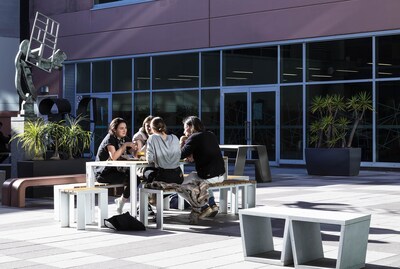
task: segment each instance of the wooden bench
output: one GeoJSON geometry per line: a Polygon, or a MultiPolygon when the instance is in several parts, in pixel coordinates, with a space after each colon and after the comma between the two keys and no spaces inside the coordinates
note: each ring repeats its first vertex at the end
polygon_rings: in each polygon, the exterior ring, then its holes
{"type": "Polygon", "coordinates": [[[334,268],[340,269],[349,268],[363,268],[365,263],[370,222],[371,215],[354,213],[321,210],[263,206],[258,208],[246,209],[239,211],[240,225],[244,256],[246,261],[258,262],[282,265],[288,265],[294,262],[295,268],[326,268],[324,265],[333,263],[328,259],[324,258],[321,230],[321,224],[340,225],[340,234],[337,260],[334,268]],[[285,219],[282,249],[280,253],[274,247],[271,219],[285,219]]]}
{"type": "Polygon", "coordinates": [[[52,186],[61,184],[82,183],[86,182],[86,174],[75,174],[73,175],[66,175],[50,176],[36,177],[18,178],[14,178],[6,180],[3,184],[2,189],[2,194],[3,198],[1,204],[16,207],[25,207],[25,196],[27,187],[40,186],[52,186]]]}
{"type": "MultiPolygon", "coordinates": [[[[256,201],[256,180],[226,180],[219,183],[209,184],[209,190],[216,190],[220,191],[219,202],[220,213],[228,213],[228,192],[231,196],[231,214],[237,214],[238,210],[238,196],[239,190],[242,190],[242,208],[248,208],[255,207],[256,201]]],[[[156,220],[156,225],[157,229],[163,229],[163,218],[164,200],[162,196],[177,193],[176,189],[162,189],[140,188],[140,221],[146,226],[148,226],[148,194],[156,193],[156,199],[157,203],[156,207],[157,211],[156,220]]]]}
{"type": "MultiPolygon", "coordinates": [[[[54,185],[53,189],[54,205],[54,219],[59,221],[60,219],[60,208],[61,208],[60,204],[60,200],[61,190],[64,189],[80,189],[88,187],[86,182],[84,183],[78,183],[68,184],[54,185]]],[[[124,184],[117,184],[101,183],[95,182],[95,183],[94,187],[107,188],[115,188],[124,187],[124,184]]],[[[115,191],[114,193],[114,197],[116,195],[115,191]]]]}

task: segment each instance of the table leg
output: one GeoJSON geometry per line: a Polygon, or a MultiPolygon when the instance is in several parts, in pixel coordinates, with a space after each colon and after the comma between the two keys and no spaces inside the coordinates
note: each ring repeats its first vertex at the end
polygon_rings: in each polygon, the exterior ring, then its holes
{"type": "Polygon", "coordinates": [[[257,181],[266,182],[271,182],[272,178],[271,177],[271,173],[269,164],[268,155],[265,146],[259,146],[258,148],[257,146],[258,156],[259,160],[256,163],[256,177],[257,181]],[[261,177],[259,178],[261,179],[257,179],[257,176],[261,177]]]}
{"type": "Polygon", "coordinates": [[[236,158],[235,163],[234,175],[243,175],[244,171],[246,156],[247,152],[247,148],[238,147],[237,154],[236,158]]]}
{"type": "Polygon", "coordinates": [[[136,211],[137,205],[137,170],[137,166],[136,164],[132,164],[130,167],[130,196],[131,206],[130,211],[132,216],[136,217],[137,215],[137,209],[136,211]]]}

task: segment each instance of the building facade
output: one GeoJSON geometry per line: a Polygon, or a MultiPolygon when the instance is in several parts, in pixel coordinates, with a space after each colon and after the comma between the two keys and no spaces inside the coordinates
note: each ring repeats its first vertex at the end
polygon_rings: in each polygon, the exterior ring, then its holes
{"type": "Polygon", "coordinates": [[[330,93],[340,93],[347,97],[361,91],[367,92],[372,98],[374,111],[367,114],[356,135],[353,146],[362,148],[362,165],[366,167],[400,167],[400,143],[398,118],[400,103],[400,32],[400,0],[305,0],[301,1],[279,0],[82,0],[35,0],[30,2],[31,19],[37,10],[61,23],[58,47],[67,53],[68,59],[62,73],[47,75],[37,86],[49,85],[50,92],[68,98],[75,112],[82,98],[94,98],[89,104],[96,140],[93,146],[93,151],[103,136],[111,119],[120,116],[131,122],[131,134],[139,128],[143,119],[149,114],[163,116],[171,132],[182,134],[182,119],[189,115],[199,115],[206,126],[218,135],[222,144],[265,144],[272,164],[304,164],[304,148],[309,146],[308,128],[311,117],[309,106],[313,97],[330,93]]]}

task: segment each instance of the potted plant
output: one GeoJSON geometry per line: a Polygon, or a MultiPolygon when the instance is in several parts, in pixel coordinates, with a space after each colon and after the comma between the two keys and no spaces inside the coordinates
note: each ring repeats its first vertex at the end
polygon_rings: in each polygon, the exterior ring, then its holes
{"type": "Polygon", "coordinates": [[[356,131],[366,112],[373,111],[371,95],[365,92],[360,92],[347,99],[341,95],[337,94],[314,97],[311,103],[310,110],[315,117],[314,121],[310,124],[310,143],[315,148],[306,148],[305,153],[306,165],[308,173],[314,175],[334,175],[343,176],[358,175],[361,161],[361,148],[351,148],[356,131]]]}
{"type": "Polygon", "coordinates": [[[84,151],[90,147],[91,138],[92,136],[91,132],[83,129],[81,125],[82,121],[86,120],[86,118],[79,115],[75,118],[68,116],[66,118],[66,125],[64,129],[64,136],[63,147],[68,153],[69,159],[73,159],[76,156],[82,156],[84,151]]]}
{"type": "Polygon", "coordinates": [[[62,120],[58,122],[49,122],[45,124],[45,133],[47,134],[48,138],[48,144],[54,146],[54,151],[53,156],[49,159],[56,160],[60,160],[59,147],[62,146],[65,140],[65,130],[64,121],[62,120]]]}
{"type": "Polygon", "coordinates": [[[46,122],[40,118],[26,123],[24,132],[13,136],[11,140],[15,140],[21,145],[21,149],[26,152],[26,160],[18,161],[17,168],[18,177],[27,177],[40,176],[59,175],[76,174],[85,173],[85,168],[86,160],[83,158],[74,159],[74,157],[82,156],[82,152],[90,147],[91,136],[91,132],[83,130],[79,123],[85,119],[79,116],[75,119],[67,116],[66,120],[62,120],[57,122],[46,122]],[[44,155],[50,148],[54,149],[54,153],[50,160],[45,160],[44,155]],[[70,157],[64,157],[61,161],[60,152],[64,152],[63,156],[67,156],[67,152],[70,157]]]}
{"type": "Polygon", "coordinates": [[[46,141],[45,122],[40,118],[33,121],[27,121],[23,133],[15,134],[9,141],[17,140],[17,144],[21,145],[21,148],[25,151],[28,158],[35,160],[44,160],[44,155],[46,151],[47,146],[46,141]]]}

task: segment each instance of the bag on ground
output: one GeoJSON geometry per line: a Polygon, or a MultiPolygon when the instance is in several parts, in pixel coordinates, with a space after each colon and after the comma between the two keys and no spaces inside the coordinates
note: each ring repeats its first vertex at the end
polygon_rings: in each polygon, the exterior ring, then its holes
{"type": "Polygon", "coordinates": [[[128,212],[119,215],[115,215],[110,218],[104,220],[104,225],[109,228],[119,231],[139,231],[146,230],[146,229],[142,222],[141,222],[134,217],[128,212]]]}

